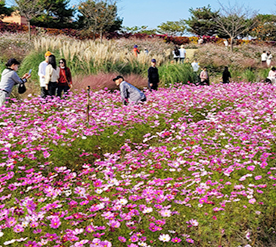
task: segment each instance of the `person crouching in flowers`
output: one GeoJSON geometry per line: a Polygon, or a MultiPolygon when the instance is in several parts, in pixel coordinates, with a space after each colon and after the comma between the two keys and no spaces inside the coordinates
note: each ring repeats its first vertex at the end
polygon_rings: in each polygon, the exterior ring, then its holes
{"type": "Polygon", "coordinates": [[[119,75],[115,78],[113,80],[117,86],[119,86],[121,94],[122,102],[123,100],[124,105],[126,105],[130,102],[137,104],[137,103],[146,101],[146,97],[145,94],[138,89],[132,85],[125,81],[123,77],[119,75]]]}
{"type": "Polygon", "coordinates": [[[2,73],[2,75],[0,85],[0,107],[2,107],[4,103],[8,98],[10,95],[12,91],[13,86],[17,84],[21,84],[26,82],[28,78],[30,78],[31,75],[27,73],[21,78],[18,76],[17,71],[20,63],[14,58],[12,58],[8,60],[8,62],[4,65],[7,67],[2,73]]]}
{"type": "Polygon", "coordinates": [[[60,59],[59,64],[60,65],[59,67],[60,69],[58,82],[57,87],[57,96],[61,97],[62,91],[63,91],[66,95],[68,91],[72,86],[72,78],[70,69],[66,66],[66,60],[64,59],[60,59]]]}

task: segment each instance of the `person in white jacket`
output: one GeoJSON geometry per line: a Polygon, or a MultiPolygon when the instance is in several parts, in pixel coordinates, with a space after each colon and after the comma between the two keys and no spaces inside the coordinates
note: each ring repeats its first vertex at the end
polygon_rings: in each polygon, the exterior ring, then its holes
{"type": "Polygon", "coordinates": [[[40,82],[41,92],[41,96],[42,98],[46,98],[48,94],[48,90],[45,89],[45,78],[46,68],[48,64],[48,59],[51,54],[50,50],[49,52],[48,50],[45,54],[45,59],[44,61],[40,63],[38,71],[39,78],[40,82]]]}
{"type": "Polygon", "coordinates": [[[180,59],[180,63],[184,63],[184,62],[186,55],[186,50],[184,49],[184,45],[181,45],[181,48],[179,49],[180,55],[179,54],[180,59]]]}

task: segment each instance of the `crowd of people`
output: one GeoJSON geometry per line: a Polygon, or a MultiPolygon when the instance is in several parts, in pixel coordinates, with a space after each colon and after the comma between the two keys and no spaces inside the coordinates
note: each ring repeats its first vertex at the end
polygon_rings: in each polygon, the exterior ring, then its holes
{"type": "MultiPolygon", "coordinates": [[[[62,58],[57,66],[56,57],[49,50],[45,54],[45,60],[40,63],[38,70],[42,98],[57,96],[60,97],[67,94],[72,86],[72,77],[70,69],[66,66],[66,60],[62,58]]],[[[0,107],[7,101],[12,91],[13,86],[18,84],[23,86],[31,76],[31,71],[20,78],[17,73],[18,67],[20,63],[14,58],[10,58],[6,64],[6,68],[2,73],[0,84],[0,107]]],[[[186,56],[186,50],[182,44],[179,49],[176,45],[172,53],[174,63],[179,63],[181,64],[186,63],[191,65],[195,77],[196,85],[210,85],[210,81],[207,67],[203,67],[199,73],[200,66],[196,58],[191,64],[186,56]]],[[[137,103],[146,101],[146,97],[144,93],[129,83],[125,81],[123,76],[119,75],[113,80],[120,90],[123,104],[126,105],[131,102],[137,103]]],[[[150,92],[158,90],[159,78],[158,68],[156,66],[156,59],[151,59],[151,65],[148,70],[148,88],[150,92]]],[[[268,68],[271,64],[272,56],[270,51],[263,51],[261,58],[262,65],[268,68]]],[[[276,83],[276,68],[272,67],[267,77],[266,81],[272,83],[276,83]]],[[[231,74],[226,66],[222,74],[222,83],[227,84],[230,82],[231,74]]],[[[134,45],[133,50],[134,57],[138,57],[140,53],[137,45],[134,45]]],[[[147,55],[150,52],[145,48],[144,51],[147,55]]]]}

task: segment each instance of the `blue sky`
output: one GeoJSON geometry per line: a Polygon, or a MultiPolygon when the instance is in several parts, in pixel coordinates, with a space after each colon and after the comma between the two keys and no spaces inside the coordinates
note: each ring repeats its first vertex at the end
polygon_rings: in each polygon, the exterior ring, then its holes
{"type": "MultiPolygon", "coordinates": [[[[120,17],[123,17],[123,26],[131,27],[136,26],[147,26],[150,28],[155,28],[163,22],[170,21],[177,21],[181,19],[188,19],[190,16],[189,9],[206,6],[210,4],[212,10],[218,10],[220,6],[217,0],[208,0],[210,1],[202,0],[135,0],[117,0],[118,12],[120,17]]],[[[250,7],[250,9],[258,11],[262,14],[271,14],[276,13],[276,0],[268,0],[264,1],[258,0],[239,0],[238,3],[239,6],[243,5],[246,7],[250,7]]],[[[220,2],[224,4],[230,2],[231,5],[235,5],[236,1],[221,0],[220,2]]],[[[76,0],[71,0],[72,5],[79,2],[76,0]]]]}

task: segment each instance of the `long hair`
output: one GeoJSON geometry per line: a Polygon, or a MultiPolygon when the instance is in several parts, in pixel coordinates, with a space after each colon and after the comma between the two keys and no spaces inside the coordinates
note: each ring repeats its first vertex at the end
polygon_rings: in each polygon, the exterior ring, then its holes
{"type": "Polygon", "coordinates": [[[61,58],[60,61],[63,61],[64,65],[65,73],[67,81],[69,77],[67,66],[66,63],[66,60],[63,58],[61,58]]]}
{"type": "Polygon", "coordinates": [[[54,69],[56,70],[57,66],[56,63],[56,59],[54,55],[50,55],[48,60],[48,64],[51,64],[54,69]]]}

